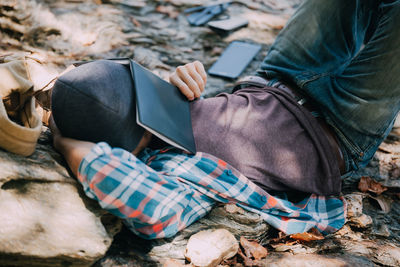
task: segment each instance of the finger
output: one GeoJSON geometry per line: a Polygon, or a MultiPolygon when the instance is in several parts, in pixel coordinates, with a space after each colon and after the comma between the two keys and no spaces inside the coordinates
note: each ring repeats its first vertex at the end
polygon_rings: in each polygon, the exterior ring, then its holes
{"type": "Polygon", "coordinates": [[[195,97],[199,97],[201,95],[201,91],[198,85],[195,80],[191,77],[188,71],[188,66],[186,65],[183,67],[178,67],[176,71],[179,77],[188,87],[193,93],[195,97]]]}
{"type": "Polygon", "coordinates": [[[182,94],[188,98],[189,100],[193,100],[194,98],[194,93],[192,92],[184,81],[183,82],[175,72],[174,74],[170,76],[170,82],[174,85],[178,87],[182,94]]]}
{"type": "MultiPolygon", "coordinates": [[[[198,72],[194,64],[190,64],[189,66],[188,64],[189,75],[194,79],[198,86],[200,90],[200,95],[204,90],[205,85],[203,79],[198,72]]],[[[200,96],[195,96],[197,97],[201,96],[199,95],[200,96]]]]}
{"type": "Polygon", "coordinates": [[[204,65],[199,61],[195,61],[194,64],[196,68],[196,69],[201,77],[202,77],[204,84],[204,86],[207,82],[207,74],[205,70],[204,65]]]}

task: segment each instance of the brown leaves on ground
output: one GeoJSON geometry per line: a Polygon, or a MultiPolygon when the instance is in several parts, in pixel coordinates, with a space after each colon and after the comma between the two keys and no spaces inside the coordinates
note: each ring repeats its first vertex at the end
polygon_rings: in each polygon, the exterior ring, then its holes
{"type": "Polygon", "coordinates": [[[362,192],[364,193],[367,192],[371,192],[376,194],[379,195],[386,191],[387,189],[388,188],[382,185],[382,184],[367,176],[363,176],[360,180],[358,185],[358,189],[362,192]]]}
{"type": "Polygon", "coordinates": [[[240,248],[239,247],[238,254],[242,259],[245,266],[256,266],[258,265],[255,261],[259,260],[266,257],[268,253],[267,249],[259,244],[258,242],[254,241],[250,241],[244,237],[242,236],[240,239],[240,244],[244,251],[244,254],[240,248]]]}
{"type": "Polygon", "coordinates": [[[308,242],[316,240],[323,240],[324,238],[324,237],[316,228],[312,228],[309,232],[298,233],[290,235],[290,238],[300,241],[308,242]]]}
{"type": "Polygon", "coordinates": [[[168,15],[170,18],[174,19],[178,17],[179,15],[179,13],[174,6],[170,5],[160,5],[156,7],[156,11],[159,13],[168,15]]]}
{"type": "Polygon", "coordinates": [[[257,242],[253,240],[249,240],[242,236],[240,239],[240,243],[241,247],[238,250],[238,252],[235,257],[232,258],[224,261],[221,265],[234,266],[238,264],[238,262],[242,262],[243,265],[247,267],[255,266],[259,266],[259,264],[258,260],[260,260],[264,258],[268,255],[268,250],[257,242]]]}
{"type": "Polygon", "coordinates": [[[324,240],[324,236],[315,228],[313,228],[307,232],[293,234],[291,235],[287,235],[283,234],[285,233],[279,232],[279,236],[276,238],[271,239],[269,244],[272,248],[277,249],[280,247],[285,247],[292,246],[299,243],[314,241],[319,240],[324,240]]]}
{"type": "Polygon", "coordinates": [[[371,200],[372,199],[375,200],[381,209],[384,213],[389,213],[391,209],[391,205],[392,205],[393,201],[392,199],[386,196],[382,195],[383,196],[379,196],[373,197],[374,196],[369,196],[371,200]]]}
{"type": "Polygon", "coordinates": [[[386,213],[390,212],[393,199],[391,199],[391,198],[381,194],[389,189],[389,188],[384,186],[370,177],[366,176],[362,176],[360,180],[358,185],[358,189],[362,192],[364,193],[369,192],[376,194],[376,196],[372,196],[371,194],[368,194],[368,197],[373,200],[376,201],[379,206],[384,213],[386,213]]]}
{"type": "Polygon", "coordinates": [[[242,236],[240,239],[240,244],[244,250],[245,256],[249,258],[253,257],[256,261],[257,260],[264,258],[268,255],[268,253],[267,249],[259,244],[258,242],[252,241],[247,240],[246,238],[242,236]]]}

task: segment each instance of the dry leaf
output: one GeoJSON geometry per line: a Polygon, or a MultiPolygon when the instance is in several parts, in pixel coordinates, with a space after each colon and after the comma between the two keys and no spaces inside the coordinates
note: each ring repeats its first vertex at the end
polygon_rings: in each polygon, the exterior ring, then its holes
{"type": "Polygon", "coordinates": [[[156,7],[156,11],[160,13],[168,15],[170,18],[174,19],[178,17],[179,16],[179,12],[177,11],[176,10],[173,6],[169,5],[169,6],[160,5],[156,7]]]}
{"type": "Polygon", "coordinates": [[[142,26],[140,22],[134,18],[132,17],[131,16],[131,21],[137,28],[138,26],[138,28],[142,26]]]}
{"type": "Polygon", "coordinates": [[[276,249],[276,248],[281,246],[283,245],[287,246],[291,246],[296,244],[299,242],[296,240],[292,241],[286,241],[285,243],[281,243],[269,244],[272,248],[276,249]]]}
{"type": "Polygon", "coordinates": [[[382,184],[367,176],[362,176],[364,177],[361,177],[358,187],[358,189],[362,192],[368,192],[366,191],[372,192],[378,195],[382,194],[383,192],[387,190],[387,187],[383,186],[382,184]]]}
{"type": "Polygon", "coordinates": [[[379,205],[381,209],[384,213],[389,213],[391,209],[392,200],[382,196],[379,196],[375,197],[369,196],[370,198],[376,200],[379,205]]]}
{"type": "Polygon", "coordinates": [[[243,260],[243,262],[246,267],[250,267],[254,265],[254,264],[253,260],[248,257],[247,256],[243,254],[242,250],[239,248],[237,256],[238,254],[243,260]]]}
{"type": "Polygon", "coordinates": [[[324,236],[314,228],[313,228],[308,232],[298,233],[290,235],[291,238],[296,240],[303,241],[307,242],[317,240],[323,240],[324,238],[324,236]]]}
{"type": "Polygon", "coordinates": [[[266,248],[262,246],[258,243],[254,241],[250,241],[246,239],[246,238],[242,236],[240,239],[240,243],[244,250],[247,257],[252,257],[256,260],[258,260],[264,258],[268,255],[268,252],[266,248]]]}
{"type": "MultiPolygon", "coordinates": [[[[224,267],[235,266],[238,262],[238,255],[237,253],[234,257],[227,259],[223,260],[218,266],[219,267],[224,267]]],[[[238,252],[240,249],[239,247],[238,252]]]]}
{"type": "Polygon", "coordinates": [[[279,232],[278,235],[278,237],[270,239],[269,245],[270,244],[278,244],[282,243],[286,240],[287,241],[289,237],[289,236],[282,232],[279,232]]]}
{"type": "Polygon", "coordinates": [[[367,182],[370,180],[366,179],[370,177],[368,177],[362,176],[360,180],[358,185],[358,189],[362,192],[364,192],[364,193],[368,191],[369,187],[369,183],[367,182]]]}

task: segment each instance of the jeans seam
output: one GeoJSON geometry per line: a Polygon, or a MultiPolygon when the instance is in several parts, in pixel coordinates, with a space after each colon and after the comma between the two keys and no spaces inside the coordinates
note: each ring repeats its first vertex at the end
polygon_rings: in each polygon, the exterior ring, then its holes
{"type": "Polygon", "coordinates": [[[300,88],[301,88],[307,84],[308,83],[316,80],[322,77],[328,76],[332,76],[331,75],[330,73],[315,73],[307,71],[302,73],[295,78],[300,88]],[[310,76],[309,78],[303,79],[308,76],[310,76]],[[309,75],[311,74],[312,76],[309,75]]]}
{"type": "MultiPolygon", "coordinates": [[[[348,139],[335,125],[330,117],[325,115],[325,118],[330,126],[334,129],[335,133],[340,137],[340,141],[344,143],[346,147],[351,147],[352,150],[355,151],[358,156],[359,159],[363,159],[360,156],[361,153],[365,153],[361,149],[348,140],[348,139]]],[[[353,154],[352,152],[351,154],[353,154]]]]}
{"type": "MultiPolygon", "coordinates": [[[[349,168],[350,170],[350,165],[353,163],[357,165],[358,168],[358,164],[352,160],[351,159],[354,155],[355,153],[356,155],[358,160],[363,160],[363,156],[367,150],[371,148],[372,146],[376,144],[376,142],[374,142],[374,144],[369,145],[367,149],[364,150],[358,147],[348,140],[335,125],[332,120],[330,116],[324,112],[323,112],[325,118],[330,126],[333,127],[335,132],[338,136],[340,140],[344,143],[345,147],[350,148],[352,150],[349,156],[351,156],[346,159],[346,169],[349,168]]],[[[335,76],[331,73],[317,73],[311,76],[310,77],[311,72],[303,72],[303,73],[297,76],[296,79],[300,88],[302,88],[308,83],[316,80],[323,77],[330,76],[335,76]],[[305,79],[304,80],[305,76],[309,76],[309,78],[305,79]]]]}
{"type": "MultiPolygon", "coordinates": [[[[324,113],[325,117],[325,118],[334,129],[337,134],[340,135],[341,139],[347,145],[345,146],[351,147],[352,150],[355,151],[359,160],[363,160],[363,155],[364,157],[365,152],[369,150],[377,144],[377,141],[375,141],[370,144],[364,149],[362,149],[353,144],[339,131],[337,127],[335,127],[333,122],[330,118],[329,114],[324,113]]],[[[323,77],[329,76],[334,77],[335,75],[331,73],[328,73],[316,74],[312,76],[304,81],[304,77],[310,74],[310,72],[304,72],[295,78],[299,81],[298,85],[302,87],[306,85],[308,83],[316,80],[323,77]],[[303,76],[303,79],[300,79],[299,76],[303,76]],[[300,82],[300,80],[303,80],[303,82],[300,82]]],[[[385,127],[383,125],[377,132],[381,132],[385,127]]],[[[384,136],[381,133],[380,136],[384,136]]]]}

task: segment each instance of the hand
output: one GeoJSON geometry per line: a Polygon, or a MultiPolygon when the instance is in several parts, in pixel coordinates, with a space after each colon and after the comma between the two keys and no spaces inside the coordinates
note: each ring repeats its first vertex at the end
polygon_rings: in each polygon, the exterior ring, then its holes
{"type": "Polygon", "coordinates": [[[177,86],[184,96],[185,95],[189,100],[193,100],[199,97],[204,90],[207,80],[207,76],[206,72],[202,63],[198,61],[194,61],[185,65],[177,67],[177,69],[170,76],[170,81],[173,85],[177,86]]]}
{"type": "Polygon", "coordinates": [[[78,169],[81,162],[84,157],[90,152],[92,148],[95,144],[91,142],[76,140],[77,139],[68,138],[63,136],[55,123],[53,116],[51,115],[49,119],[49,127],[52,133],[53,137],[53,145],[55,149],[63,155],[65,159],[73,174],[76,176],[78,175],[78,169]]]}

